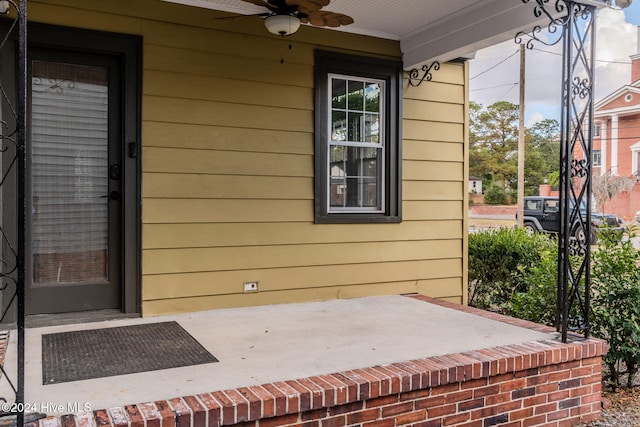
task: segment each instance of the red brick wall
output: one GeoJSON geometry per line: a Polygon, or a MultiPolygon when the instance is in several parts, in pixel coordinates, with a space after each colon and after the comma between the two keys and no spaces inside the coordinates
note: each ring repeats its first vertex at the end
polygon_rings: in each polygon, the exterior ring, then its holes
{"type": "Polygon", "coordinates": [[[623,192],[619,194],[612,200],[604,204],[604,211],[607,213],[614,213],[627,221],[635,222],[635,215],[638,210],[640,210],[640,185],[636,184],[630,192],[623,192]]]}
{"type": "Polygon", "coordinates": [[[232,426],[243,427],[341,427],[345,426],[380,427],[410,426],[415,427],[458,426],[470,427],[505,426],[570,426],[599,419],[601,409],[601,341],[587,341],[579,344],[562,345],[555,342],[536,343],[412,361],[296,380],[215,392],[157,402],[140,404],[42,420],[40,426],[53,427],[67,426],[74,418],[78,425],[149,427],[206,427],[232,426]]]}
{"type": "MultiPolygon", "coordinates": [[[[629,176],[635,172],[632,169],[632,162],[631,158],[632,154],[630,147],[640,140],[640,135],[638,131],[640,127],[640,114],[624,116],[619,117],[617,128],[618,132],[618,176],[629,176]]],[[[611,139],[612,129],[611,131],[612,124],[611,120],[607,118],[606,127],[606,132],[599,137],[593,138],[593,150],[601,150],[602,146],[602,138],[606,138],[607,149],[606,162],[602,167],[593,167],[594,176],[600,174],[603,167],[605,172],[611,170],[612,161],[611,152],[612,146],[611,139]]],[[[634,103],[640,102],[640,95],[634,94],[634,103]]],[[[576,148],[575,153],[582,152],[576,148]]]]}
{"type": "Polygon", "coordinates": [[[470,207],[470,211],[475,214],[492,215],[514,215],[514,219],[517,209],[517,205],[473,205],[470,207]]]}
{"type": "MultiPolygon", "coordinates": [[[[514,427],[541,426],[572,426],[598,419],[601,411],[601,356],[606,349],[603,340],[589,339],[563,344],[555,340],[539,341],[428,358],[300,379],[201,394],[162,401],[145,403],[39,420],[40,427],[92,426],[145,427],[213,427],[227,426],[248,427],[337,427],[350,426],[373,427],[439,427],[444,426],[485,427],[497,425],[514,427]]],[[[417,298],[525,327],[547,331],[552,329],[531,323],[423,297],[417,298]]]]}
{"type": "Polygon", "coordinates": [[[640,58],[637,57],[637,55],[633,55],[631,59],[632,59],[631,81],[631,83],[635,82],[639,80],[640,80],[640,58]]]}
{"type": "MultiPolygon", "coordinates": [[[[619,117],[618,126],[618,163],[617,175],[629,177],[636,172],[632,166],[632,152],[630,147],[640,140],[640,114],[619,117]]],[[[606,203],[604,209],[605,213],[613,213],[628,221],[634,221],[636,211],[640,210],[640,184],[636,184],[630,193],[622,192],[611,201],[606,203]]],[[[611,170],[612,160],[612,145],[611,141],[612,125],[610,118],[606,118],[606,131],[600,136],[593,139],[593,150],[602,150],[602,138],[606,138],[607,150],[605,163],[600,167],[593,167],[593,177],[599,176],[603,170],[607,172],[611,170]]],[[[635,104],[640,104],[640,95],[634,94],[633,102],[628,103],[623,100],[624,96],[614,102],[615,106],[629,106],[635,104]]],[[[578,144],[574,152],[576,158],[583,156],[578,144]]],[[[597,122],[603,122],[599,118],[597,122]]]]}

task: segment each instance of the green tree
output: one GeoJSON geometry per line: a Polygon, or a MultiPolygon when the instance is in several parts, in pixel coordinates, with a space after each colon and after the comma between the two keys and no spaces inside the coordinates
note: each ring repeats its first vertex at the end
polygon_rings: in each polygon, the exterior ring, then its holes
{"type": "Polygon", "coordinates": [[[499,101],[483,110],[480,104],[472,103],[470,110],[470,174],[482,177],[490,182],[500,183],[505,191],[509,191],[516,188],[517,173],[518,115],[518,106],[504,101],[499,101]]]}
{"type": "Polygon", "coordinates": [[[488,188],[493,181],[493,175],[491,169],[485,166],[489,160],[489,152],[482,143],[484,138],[483,136],[486,132],[483,121],[480,118],[483,108],[481,104],[471,101],[469,106],[470,122],[469,136],[470,142],[469,162],[470,168],[470,175],[482,177],[484,188],[488,188]]]}
{"type": "Polygon", "coordinates": [[[558,174],[560,153],[560,125],[558,121],[554,119],[546,119],[536,123],[526,130],[525,167],[525,195],[538,195],[538,186],[546,181],[551,184],[554,174],[558,174]]]}
{"type": "MultiPolygon", "coordinates": [[[[517,171],[518,125],[519,109],[517,105],[501,101],[484,109],[481,104],[470,102],[470,149],[469,162],[471,175],[483,177],[483,186],[489,190],[491,183],[500,185],[505,192],[513,192],[517,187],[517,171]]],[[[559,169],[559,122],[553,119],[544,119],[525,130],[525,195],[537,195],[539,185],[549,180],[551,175],[559,169]]]]}
{"type": "Polygon", "coordinates": [[[484,200],[486,204],[493,205],[503,205],[507,203],[507,196],[503,188],[495,183],[491,183],[484,192],[485,196],[484,200]]]}

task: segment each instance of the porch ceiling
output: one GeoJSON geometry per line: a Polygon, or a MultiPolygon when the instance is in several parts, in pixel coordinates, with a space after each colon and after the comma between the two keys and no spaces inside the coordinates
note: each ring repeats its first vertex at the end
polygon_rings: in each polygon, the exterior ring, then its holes
{"type": "MultiPolygon", "coordinates": [[[[405,68],[409,69],[434,60],[444,61],[472,55],[477,50],[514,37],[518,31],[531,29],[535,21],[532,2],[525,4],[518,0],[400,0],[393,1],[382,0],[332,0],[326,10],[346,14],[354,18],[355,23],[335,30],[373,36],[400,41],[404,60],[405,68]]],[[[264,12],[265,9],[240,0],[164,0],[176,3],[247,15],[264,12]]]]}

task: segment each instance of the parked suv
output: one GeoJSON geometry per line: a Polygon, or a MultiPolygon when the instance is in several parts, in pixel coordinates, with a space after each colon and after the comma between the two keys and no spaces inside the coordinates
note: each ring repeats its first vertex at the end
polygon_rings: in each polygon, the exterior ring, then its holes
{"type": "MultiPolygon", "coordinates": [[[[524,227],[532,232],[558,233],[560,228],[559,197],[543,196],[529,196],[524,198],[524,212],[523,223],[524,227]]],[[[623,229],[622,225],[623,221],[617,216],[613,214],[604,214],[591,212],[592,235],[590,240],[593,245],[597,240],[597,230],[602,227],[606,227],[622,233],[623,229]]],[[[585,240],[584,230],[577,219],[571,227],[571,235],[575,237],[579,240],[585,240]]],[[[584,216],[586,216],[586,206],[581,206],[581,210],[584,216]]]]}

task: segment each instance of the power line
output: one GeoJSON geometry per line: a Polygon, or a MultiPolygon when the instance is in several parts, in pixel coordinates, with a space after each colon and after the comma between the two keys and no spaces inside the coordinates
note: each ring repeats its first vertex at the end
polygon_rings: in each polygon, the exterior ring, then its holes
{"type": "MultiPolygon", "coordinates": [[[[603,60],[595,59],[595,62],[605,63],[618,64],[629,65],[632,63],[628,61],[622,62],[624,61],[615,61],[603,60]]],[[[533,50],[558,56],[562,56],[562,54],[558,52],[555,52],[549,51],[534,47],[533,50]]]]}
{"type": "Polygon", "coordinates": [[[505,98],[507,94],[511,91],[517,86],[520,84],[516,83],[515,83],[503,94],[497,99],[500,100],[501,100],[505,98]]]}
{"type": "MultiPolygon", "coordinates": [[[[470,78],[469,80],[472,80],[492,70],[506,61],[519,52],[517,50],[511,54],[500,62],[470,78]]],[[[519,83],[515,82],[516,83],[508,83],[482,88],[478,88],[470,90],[473,91],[486,90],[509,85],[513,84],[517,85],[519,83]]],[[[602,60],[595,59],[595,62],[627,65],[631,65],[631,62],[614,61],[602,60]]],[[[533,50],[558,56],[562,56],[562,54],[560,53],[549,51],[534,47],[533,50]]]]}
{"type": "Polygon", "coordinates": [[[511,82],[513,83],[505,83],[497,85],[482,88],[478,88],[470,90],[471,92],[476,91],[492,89],[500,87],[509,86],[516,86],[520,83],[516,82],[511,82]]]}
{"type": "MultiPolygon", "coordinates": [[[[617,138],[617,141],[633,140],[640,141],[640,135],[636,136],[638,137],[622,137],[617,138]]],[[[598,137],[594,137],[594,142],[597,141],[602,141],[604,140],[603,139],[598,137]]],[[[607,139],[604,139],[605,142],[610,142],[613,140],[609,138],[605,138],[607,139]]]]}
{"type": "Polygon", "coordinates": [[[480,76],[497,67],[518,53],[518,49],[510,55],[501,61],[489,68],[477,74],[468,80],[472,80],[480,76]]]}
{"type": "MultiPolygon", "coordinates": [[[[470,92],[473,92],[493,89],[506,86],[510,86],[508,90],[501,96],[497,99],[503,99],[513,88],[519,84],[517,81],[512,83],[505,83],[488,87],[471,89],[470,92]]],[[[470,81],[494,69],[508,60],[519,52],[519,50],[516,50],[508,56],[502,60],[491,67],[477,74],[469,79],[470,81]]],[[[613,64],[631,65],[631,62],[625,61],[612,61],[595,59],[595,62],[613,64]]],[[[533,50],[558,56],[562,56],[561,53],[549,51],[534,47],[533,50]]]]}

